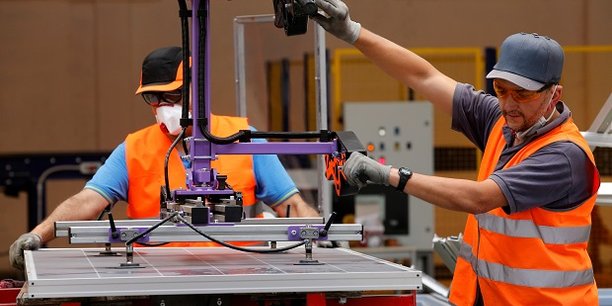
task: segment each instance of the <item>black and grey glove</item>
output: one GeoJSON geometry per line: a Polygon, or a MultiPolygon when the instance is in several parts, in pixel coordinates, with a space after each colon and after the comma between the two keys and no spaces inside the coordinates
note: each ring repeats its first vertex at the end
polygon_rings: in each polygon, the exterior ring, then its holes
{"type": "Polygon", "coordinates": [[[360,24],[350,19],[349,10],[346,4],[340,0],[315,0],[316,5],[328,16],[316,15],[311,17],[327,31],[338,38],[352,45],[358,39],[361,28],[360,24]]]}
{"type": "Polygon", "coordinates": [[[20,270],[24,270],[24,257],[23,250],[36,250],[40,248],[42,243],[41,237],[37,234],[29,232],[22,235],[11,245],[9,253],[10,258],[10,262],[13,267],[20,270]]]}
{"type": "Polygon", "coordinates": [[[388,185],[388,181],[391,168],[391,165],[384,165],[358,152],[353,152],[342,168],[349,184],[356,185],[361,188],[367,185],[367,183],[380,184],[388,185]]]}

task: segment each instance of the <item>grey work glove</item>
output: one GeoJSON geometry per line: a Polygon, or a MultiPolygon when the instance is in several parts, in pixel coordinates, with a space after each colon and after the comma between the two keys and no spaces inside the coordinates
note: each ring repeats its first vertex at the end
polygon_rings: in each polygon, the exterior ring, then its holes
{"type": "Polygon", "coordinates": [[[42,243],[41,238],[38,234],[32,233],[26,233],[22,235],[11,245],[9,253],[10,258],[10,262],[13,267],[20,270],[24,270],[24,250],[36,250],[40,248],[42,243]]]}
{"type": "Polygon", "coordinates": [[[352,45],[358,39],[361,28],[360,24],[350,19],[349,10],[346,4],[340,0],[315,0],[316,5],[328,16],[325,16],[318,14],[312,17],[319,24],[327,31],[338,38],[352,45]]]}
{"type": "Polygon", "coordinates": [[[391,168],[391,165],[384,165],[358,152],[353,152],[342,168],[349,184],[356,185],[361,188],[367,185],[367,183],[381,184],[388,185],[388,181],[391,168]]]}

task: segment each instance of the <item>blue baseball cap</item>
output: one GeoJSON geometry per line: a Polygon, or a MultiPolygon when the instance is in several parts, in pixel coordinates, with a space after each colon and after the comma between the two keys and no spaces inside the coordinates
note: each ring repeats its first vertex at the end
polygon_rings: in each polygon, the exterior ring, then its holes
{"type": "Polygon", "coordinates": [[[497,63],[491,72],[487,74],[486,79],[501,79],[506,80],[528,90],[538,90],[549,84],[556,84],[560,82],[563,67],[564,57],[564,53],[562,47],[554,40],[548,37],[536,34],[519,33],[512,35],[505,39],[501,46],[500,57],[497,63]]]}

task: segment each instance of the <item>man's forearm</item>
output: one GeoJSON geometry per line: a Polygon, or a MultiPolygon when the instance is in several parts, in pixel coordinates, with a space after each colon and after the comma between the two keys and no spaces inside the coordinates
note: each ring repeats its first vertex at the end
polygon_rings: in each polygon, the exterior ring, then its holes
{"type": "MultiPolygon", "coordinates": [[[[474,214],[483,213],[495,208],[507,205],[506,199],[498,185],[493,181],[489,179],[479,182],[470,180],[432,176],[414,173],[403,191],[407,193],[439,207],[452,210],[465,212],[474,214]]],[[[389,184],[392,186],[397,186],[399,181],[398,169],[392,168],[389,177],[389,184]]]]}
{"type": "Polygon", "coordinates": [[[305,202],[304,201],[302,205],[297,205],[296,210],[297,208],[297,216],[302,217],[319,217],[320,215],[316,209],[312,206],[305,202]]]}
{"type": "Polygon", "coordinates": [[[280,217],[287,217],[286,211],[288,206],[290,208],[290,213],[289,217],[318,217],[320,216],[316,209],[312,206],[305,202],[299,193],[295,193],[277,206],[276,205],[275,210],[280,217]]]}
{"type": "Polygon", "coordinates": [[[54,231],[54,222],[59,221],[88,220],[96,218],[104,209],[108,202],[100,195],[94,191],[85,189],[64,201],[40,224],[33,229],[32,232],[39,235],[45,244],[55,238],[54,231]]]}

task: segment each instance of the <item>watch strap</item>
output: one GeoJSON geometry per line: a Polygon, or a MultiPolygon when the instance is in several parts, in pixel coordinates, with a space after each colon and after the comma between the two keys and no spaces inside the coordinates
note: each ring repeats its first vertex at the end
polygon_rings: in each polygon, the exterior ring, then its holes
{"type": "Polygon", "coordinates": [[[406,185],[408,181],[411,177],[413,173],[412,172],[409,168],[404,167],[400,167],[398,170],[399,176],[399,182],[397,187],[396,188],[397,191],[403,192],[406,185]]]}

